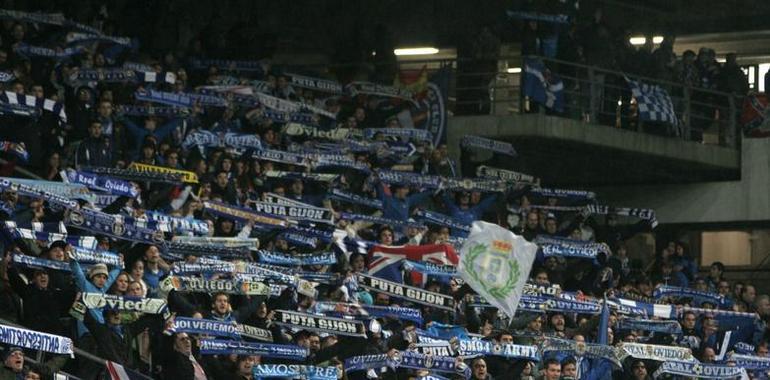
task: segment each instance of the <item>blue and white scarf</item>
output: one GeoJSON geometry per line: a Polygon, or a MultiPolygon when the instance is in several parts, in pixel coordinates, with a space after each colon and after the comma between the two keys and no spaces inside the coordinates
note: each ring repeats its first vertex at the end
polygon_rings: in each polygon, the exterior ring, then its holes
{"type": "Polygon", "coordinates": [[[493,193],[505,192],[508,187],[507,183],[503,181],[494,179],[481,179],[459,178],[446,178],[444,181],[445,188],[450,190],[459,191],[475,191],[493,193]]]}
{"type": "Polygon", "coordinates": [[[38,98],[28,95],[21,95],[8,91],[0,92],[0,102],[6,104],[34,109],[40,109],[51,112],[57,116],[62,121],[66,123],[67,119],[64,104],[50,99],[38,98]]]}
{"type": "Polygon", "coordinates": [[[380,135],[392,137],[398,137],[411,140],[433,142],[433,135],[427,130],[411,128],[367,128],[363,130],[365,139],[374,139],[375,135],[380,135]]]}
{"type": "Polygon", "coordinates": [[[295,205],[287,205],[255,201],[251,203],[251,207],[258,213],[282,217],[292,220],[332,224],[333,214],[331,210],[312,206],[308,207],[304,207],[295,205]]]}
{"type": "Polygon", "coordinates": [[[690,348],[674,346],[670,346],[647,344],[623,342],[620,346],[620,349],[627,355],[638,359],[662,361],[679,361],[697,363],[697,359],[693,357],[692,353],[690,348]]]}
{"type": "Polygon", "coordinates": [[[511,183],[534,184],[540,181],[534,176],[510,170],[501,169],[482,165],[476,168],[476,175],[479,177],[495,178],[511,183]]]}
{"type": "Polygon", "coordinates": [[[517,155],[516,151],[510,143],[498,141],[482,137],[471,135],[464,135],[461,141],[461,147],[470,147],[502,154],[507,155],[515,158],[517,155]]]}
{"type": "Polygon", "coordinates": [[[175,262],[172,267],[171,273],[175,275],[207,274],[233,274],[236,269],[236,265],[232,263],[226,262],[211,264],[190,263],[184,262],[175,262]]]}
{"type": "Polygon", "coordinates": [[[270,63],[266,60],[258,61],[254,61],[215,59],[193,59],[190,61],[191,67],[198,69],[207,69],[210,67],[215,67],[222,70],[231,71],[243,71],[261,73],[265,73],[270,63]]]}
{"type": "Polygon", "coordinates": [[[196,256],[215,256],[227,258],[239,258],[241,259],[250,257],[250,250],[246,247],[227,247],[221,246],[203,245],[191,243],[185,243],[178,241],[173,241],[169,242],[166,242],[165,247],[170,253],[185,256],[189,255],[196,256]]]}
{"type": "Polygon", "coordinates": [[[357,81],[347,84],[344,91],[349,94],[352,98],[359,94],[379,96],[393,98],[397,98],[409,101],[415,104],[414,99],[414,94],[410,91],[406,89],[368,82],[357,81]]]}
{"type": "Polygon", "coordinates": [[[718,307],[724,305],[726,301],[724,296],[715,293],[686,288],[664,285],[660,285],[654,289],[653,295],[657,301],[666,297],[686,298],[690,298],[701,303],[708,302],[718,307]]]}
{"type": "Polygon", "coordinates": [[[526,20],[532,20],[545,22],[550,23],[565,24],[569,24],[569,16],[564,14],[548,14],[536,12],[520,11],[515,11],[507,10],[506,13],[508,17],[517,19],[526,20]]]}
{"type": "Polygon", "coordinates": [[[618,350],[614,346],[579,342],[552,337],[546,337],[544,341],[540,344],[540,348],[542,355],[547,357],[546,352],[562,352],[572,356],[578,356],[599,359],[604,359],[610,361],[616,368],[623,368],[619,356],[618,350]]]}
{"type": "Polygon", "coordinates": [[[296,179],[320,182],[334,182],[339,178],[339,174],[319,173],[311,173],[288,171],[280,171],[272,170],[264,173],[266,177],[271,178],[281,178],[291,180],[296,180],[296,179]]]}
{"type": "Polygon", "coordinates": [[[596,196],[594,192],[577,190],[542,188],[534,188],[529,191],[530,195],[534,195],[546,198],[557,198],[577,202],[590,202],[594,200],[596,196]]]}
{"type": "Polygon", "coordinates": [[[345,128],[336,128],[328,130],[303,124],[306,123],[293,122],[285,125],[281,130],[282,134],[292,136],[303,137],[311,139],[322,139],[338,141],[348,139],[356,130],[345,128]]]}
{"type": "Polygon", "coordinates": [[[366,328],[363,322],[358,320],[342,319],[291,311],[279,310],[275,310],[275,323],[283,327],[302,330],[306,330],[335,335],[341,335],[357,337],[366,337],[366,328]]]}
{"type": "Polygon", "coordinates": [[[10,346],[18,346],[33,350],[38,350],[58,354],[68,354],[72,357],[74,357],[73,349],[74,345],[71,339],[66,337],[20,328],[4,325],[0,325],[0,342],[10,346]]]}
{"type": "Polygon", "coordinates": [[[291,123],[299,123],[295,125],[303,124],[309,126],[315,125],[319,122],[315,118],[315,116],[311,114],[296,112],[282,112],[269,109],[263,109],[260,115],[264,118],[280,124],[291,123]]]}
{"type": "Polygon", "coordinates": [[[243,149],[262,149],[262,144],[261,140],[258,136],[251,134],[241,134],[229,132],[225,133],[216,133],[205,130],[198,130],[188,134],[182,144],[185,149],[189,149],[196,146],[200,148],[204,147],[215,148],[227,147],[243,149]]]}
{"type": "Polygon", "coordinates": [[[499,356],[507,358],[522,359],[533,361],[540,361],[539,347],[532,345],[504,344],[497,344],[490,341],[479,340],[459,339],[457,350],[461,356],[499,356]]]}
{"type": "Polygon", "coordinates": [[[670,305],[655,304],[620,298],[608,299],[608,306],[621,314],[648,317],[656,317],[668,319],[676,318],[676,310],[670,305]]]}
{"type": "Polygon", "coordinates": [[[429,262],[420,262],[409,260],[403,260],[403,263],[402,267],[404,271],[416,271],[430,276],[445,277],[453,277],[458,276],[456,267],[449,265],[441,265],[429,262]]]}
{"type": "Polygon", "coordinates": [[[68,169],[66,173],[66,179],[70,182],[84,185],[92,189],[108,192],[117,195],[121,195],[136,198],[139,194],[138,188],[133,184],[127,181],[123,180],[81,171],[77,171],[73,169],[68,169]]]}
{"type": "Polygon", "coordinates": [[[330,198],[346,202],[360,205],[372,208],[378,209],[382,209],[383,205],[382,201],[378,199],[374,199],[365,197],[354,193],[349,192],[336,188],[331,188],[329,193],[326,195],[330,198]]]}
{"type": "Polygon", "coordinates": [[[317,302],[316,306],[321,313],[342,316],[348,315],[368,319],[372,317],[377,318],[389,318],[412,321],[421,325],[423,321],[422,315],[419,309],[395,306],[383,306],[360,304],[341,303],[329,302],[317,302]]]}
{"type": "Polygon", "coordinates": [[[82,69],[72,73],[68,79],[71,84],[76,85],[85,84],[95,88],[99,83],[161,83],[174,84],[176,81],[176,75],[172,72],[163,72],[159,73],[152,71],[136,71],[125,68],[110,68],[106,69],[82,69]]]}
{"type": "Polygon", "coordinates": [[[27,268],[42,269],[51,269],[61,271],[70,272],[71,270],[69,266],[66,262],[53,260],[43,259],[31,256],[18,254],[14,254],[12,258],[14,265],[19,265],[27,268]]]}
{"type": "Polygon", "coordinates": [[[247,248],[250,250],[255,250],[259,248],[259,238],[253,238],[223,237],[196,236],[174,236],[173,241],[176,242],[191,244],[195,244],[205,246],[231,248],[247,248]]]}
{"type": "Polygon", "coordinates": [[[17,104],[12,104],[4,103],[0,102],[0,114],[17,116],[30,117],[36,118],[40,116],[40,110],[36,108],[17,104]]]}
{"type": "Polygon", "coordinates": [[[383,225],[387,225],[393,227],[415,227],[419,228],[422,227],[422,224],[411,222],[392,219],[385,218],[371,215],[367,215],[348,213],[343,213],[340,213],[339,219],[346,220],[360,221],[367,222],[375,224],[383,225]]]}
{"type": "Polygon", "coordinates": [[[282,253],[263,250],[258,250],[259,261],[265,263],[279,265],[297,266],[314,265],[332,265],[337,263],[336,255],[332,252],[326,252],[314,254],[292,255],[287,255],[282,253]]]}
{"type": "Polygon", "coordinates": [[[82,293],[81,298],[84,305],[90,309],[100,309],[104,308],[112,310],[138,312],[152,314],[161,314],[165,317],[169,316],[167,304],[165,299],[155,298],[148,298],[127,296],[123,296],[94,292],[96,293],[90,293],[82,293]]]}
{"type": "Polygon", "coordinates": [[[256,98],[258,99],[259,103],[268,108],[280,112],[292,113],[303,112],[308,112],[324,116],[332,119],[336,119],[336,114],[330,112],[325,110],[308,104],[286,100],[262,93],[255,93],[256,98]]]}
{"type": "Polygon", "coordinates": [[[57,193],[53,193],[29,184],[9,178],[0,178],[0,189],[3,191],[16,191],[20,195],[47,201],[50,204],[65,208],[78,208],[79,206],[77,202],[57,193]]]}
{"type": "Polygon", "coordinates": [[[590,204],[586,206],[588,211],[593,214],[603,215],[614,214],[624,216],[632,216],[648,221],[654,229],[658,223],[655,211],[651,209],[629,208],[620,208],[603,205],[598,205],[590,204]]]}
{"type": "Polygon", "coordinates": [[[289,364],[260,364],[252,367],[252,374],[255,379],[266,378],[279,378],[313,380],[337,380],[339,372],[338,367],[323,367],[289,364]]]}
{"type": "Polygon", "coordinates": [[[309,166],[311,163],[309,158],[303,155],[280,150],[264,149],[258,149],[253,152],[252,157],[258,159],[271,161],[290,165],[309,166]]]}
{"type": "Polygon", "coordinates": [[[611,253],[609,248],[606,244],[583,241],[579,240],[539,235],[535,241],[540,247],[540,249],[545,257],[555,256],[566,257],[587,258],[596,259],[599,253],[603,253],[608,256],[611,253]]]}
{"type": "Polygon", "coordinates": [[[397,366],[397,363],[386,354],[379,354],[377,355],[371,355],[355,356],[345,359],[344,364],[344,369],[346,373],[356,371],[363,371],[376,368],[377,369],[385,367],[389,367],[393,369],[397,366]]]}
{"type": "Polygon", "coordinates": [[[344,90],[342,85],[337,81],[318,78],[309,77],[296,74],[287,74],[291,79],[291,86],[304,88],[316,91],[330,93],[338,95],[342,95],[344,90]]]}
{"type": "Polygon", "coordinates": [[[92,236],[73,236],[65,234],[55,233],[39,232],[20,228],[16,228],[12,230],[14,238],[36,240],[48,243],[52,243],[56,241],[63,240],[69,244],[75,246],[93,250],[96,249],[98,242],[96,238],[92,236]]]}
{"type": "Polygon", "coordinates": [[[427,188],[432,189],[440,188],[442,181],[441,177],[435,176],[425,176],[414,173],[382,170],[378,172],[378,177],[382,182],[390,184],[397,184],[427,188]]]}
{"type": "Polygon", "coordinates": [[[51,223],[47,222],[38,222],[18,223],[12,220],[8,220],[3,222],[5,228],[9,230],[20,228],[30,230],[37,232],[51,232],[63,234],[67,234],[67,230],[65,225],[61,222],[55,222],[51,223]]]}
{"type": "Polygon", "coordinates": [[[357,283],[359,287],[376,292],[382,292],[394,297],[397,297],[409,302],[417,303],[435,308],[453,311],[455,304],[454,299],[448,295],[437,293],[379,278],[365,274],[357,273],[357,283]]]}
{"type": "Polygon", "coordinates": [[[309,354],[309,349],[295,345],[275,344],[243,342],[228,340],[206,339],[199,340],[200,346],[200,355],[227,355],[231,354],[244,355],[258,355],[266,358],[304,361],[309,354]]]}
{"type": "Polygon", "coordinates": [[[209,226],[207,221],[190,218],[186,218],[171,216],[156,211],[146,210],[144,213],[149,220],[168,224],[173,231],[183,232],[191,232],[196,234],[205,236],[209,234],[209,226]]]}
{"type": "Polygon", "coordinates": [[[629,319],[625,318],[618,321],[618,328],[622,330],[638,330],[656,332],[668,334],[682,334],[681,325],[675,320],[661,320],[639,319],[629,319]]]}
{"type": "Polygon", "coordinates": [[[431,224],[448,227],[454,232],[461,231],[465,233],[469,233],[471,229],[471,226],[459,223],[449,216],[436,212],[419,209],[415,212],[415,216],[416,216],[422,221],[426,223],[431,224]]]}
{"type": "MultiPolygon", "coordinates": [[[[371,171],[370,167],[365,163],[357,161],[353,158],[349,156],[337,154],[314,154],[312,157],[312,166],[314,170],[317,170],[325,168],[332,168],[336,167],[345,168],[361,171],[367,173],[371,171]]],[[[310,153],[306,153],[304,154],[310,155],[310,153]]]]}
{"type": "Polygon", "coordinates": [[[743,376],[747,376],[746,370],[738,366],[730,366],[723,364],[700,363],[673,361],[667,360],[662,363],[654,373],[652,377],[657,378],[663,374],[667,374],[691,378],[714,379],[734,379],[743,376]]]}
{"type": "Polygon", "coordinates": [[[25,43],[20,43],[14,47],[14,51],[19,54],[28,57],[40,56],[41,57],[51,58],[55,60],[59,60],[66,59],[85,52],[85,48],[81,46],[77,46],[66,48],[61,51],[43,47],[29,45],[25,43]]]}
{"type": "Polygon", "coordinates": [[[135,92],[134,97],[139,101],[144,101],[169,105],[171,106],[191,108],[197,103],[203,106],[226,107],[227,103],[224,99],[217,97],[198,94],[164,92],[155,90],[143,90],[135,92]]]}
{"type": "Polygon", "coordinates": [[[289,231],[279,234],[278,238],[286,240],[289,243],[296,246],[301,246],[306,247],[311,249],[315,249],[319,243],[319,239],[313,236],[309,236],[303,233],[289,231]]]}
{"type": "Polygon", "coordinates": [[[86,33],[76,32],[71,32],[67,34],[65,42],[68,44],[75,44],[95,42],[110,42],[114,44],[126,46],[132,46],[131,38],[127,37],[116,37],[86,33]]]}
{"type": "Polygon", "coordinates": [[[189,108],[171,107],[166,107],[162,106],[158,107],[154,106],[124,105],[114,105],[115,113],[130,116],[156,116],[169,117],[173,118],[187,116],[191,113],[189,108]]]}
{"type": "Polygon", "coordinates": [[[252,221],[256,223],[273,226],[284,227],[288,227],[289,223],[283,219],[273,218],[258,214],[252,210],[216,202],[206,201],[208,202],[204,202],[204,210],[214,215],[245,222],[252,221]]]}
{"type": "Polygon", "coordinates": [[[72,247],[72,252],[76,261],[83,263],[103,263],[109,266],[123,268],[124,264],[117,253],[106,251],[99,251],[76,247],[72,247]]]}
{"type": "Polygon", "coordinates": [[[49,24],[50,25],[63,26],[67,21],[62,13],[44,13],[36,12],[32,13],[28,12],[14,10],[0,9],[0,19],[7,20],[12,20],[29,23],[49,24]]]}
{"type": "Polygon", "coordinates": [[[601,313],[602,306],[598,303],[593,302],[572,300],[556,297],[533,296],[523,295],[520,299],[519,304],[519,308],[529,311],[539,312],[546,311],[553,312],[591,314],[597,315],[601,313]]]}
{"type": "Polygon", "coordinates": [[[213,293],[220,292],[229,294],[248,295],[265,295],[269,294],[269,287],[264,283],[241,278],[237,278],[230,280],[208,280],[196,277],[174,276],[168,276],[164,282],[163,288],[169,290],[172,288],[180,292],[205,293],[213,293]]]}
{"type": "Polygon", "coordinates": [[[164,237],[162,231],[155,231],[126,223],[119,219],[115,216],[98,211],[89,209],[82,209],[80,210],[72,210],[65,218],[65,224],[95,232],[99,234],[103,234],[120,239],[153,244],[164,244],[164,237]]]}
{"type": "Polygon", "coordinates": [[[180,317],[176,317],[175,316],[173,326],[166,331],[174,333],[179,333],[183,332],[193,334],[198,334],[210,336],[229,337],[229,338],[240,339],[241,337],[236,324],[232,322],[227,322],[216,320],[180,317]]]}
{"type": "Polygon", "coordinates": [[[751,355],[734,354],[730,354],[726,361],[735,363],[736,367],[745,368],[749,370],[760,370],[765,371],[770,370],[770,358],[751,355]]]}

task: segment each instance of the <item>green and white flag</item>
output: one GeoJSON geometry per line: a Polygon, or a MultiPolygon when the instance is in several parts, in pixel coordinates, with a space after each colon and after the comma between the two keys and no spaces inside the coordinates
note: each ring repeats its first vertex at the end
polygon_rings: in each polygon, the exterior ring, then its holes
{"type": "Polygon", "coordinates": [[[472,224],[471,232],[461,249],[461,258],[457,271],[465,282],[491,304],[506,313],[509,317],[513,318],[520,298],[538,249],[536,245],[498,225],[484,222],[477,221],[472,224]]]}

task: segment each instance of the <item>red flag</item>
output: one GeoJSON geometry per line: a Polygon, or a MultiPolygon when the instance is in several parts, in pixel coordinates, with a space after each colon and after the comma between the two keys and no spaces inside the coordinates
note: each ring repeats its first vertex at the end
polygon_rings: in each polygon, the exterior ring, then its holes
{"type": "MultiPolygon", "coordinates": [[[[408,260],[422,262],[428,262],[441,265],[456,265],[459,261],[459,257],[452,246],[447,244],[435,244],[433,245],[407,246],[384,246],[378,245],[373,247],[368,254],[369,270],[370,275],[399,283],[403,283],[401,268],[404,259],[408,260]]],[[[425,279],[421,272],[411,271],[411,284],[418,285],[423,284],[425,279]]]]}

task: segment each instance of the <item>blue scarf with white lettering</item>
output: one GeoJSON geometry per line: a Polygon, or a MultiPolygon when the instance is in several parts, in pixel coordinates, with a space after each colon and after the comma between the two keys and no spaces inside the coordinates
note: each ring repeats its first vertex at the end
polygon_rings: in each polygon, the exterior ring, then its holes
{"type": "Polygon", "coordinates": [[[461,141],[461,147],[471,147],[502,154],[507,155],[515,158],[517,155],[516,151],[510,143],[502,142],[482,137],[471,135],[464,135],[461,141]]]}
{"type": "Polygon", "coordinates": [[[412,321],[418,324],[422,325],[423,321],[422,315],[419,309],[395,306],[381,306],[375,305],[329,302],[320,301],[315,304],[319,312],[329,315],[343,317],[347,315],[351,315],[357,318],[367,319],[376,318],[389,318],[412,321]]]}
{"type": "Polygon", "coordinates": [[[19,254],[14,254],[12,258],[14,265],[19,265],[28,268],[41,269],[43,268],[56,270],[61,271],[70,272],[71,270],[69,266],[66,262],[46,259],[37,258],[37,257],[19,254]]]}
{"type": "Polygon", "coordinates": [[[467,235],[471,229],[469,225],[459,223],[449,216],[437,212],[418,209],[415,214],[422,222],[442,226],[449,227],[454,234],[460,231],[460,235],[467,235]]]}
{"type": "Polygon", "coordinates": [[[18,192],[19,195],[45,200],[50,204],[65,208],[75,208],[79,207],[77,202],[59,194],[47,191],[43,189],[9,178],[0,178],[0,190],[5,191],[10,190],[18,192]]]}
{"type": "Polygon", "coordinates": [[[409,260],[403,260],[402,267],[404,271],[416,271],[430,276],[445,277],[453,277],[458,276],[456,267],[449,265],[441,265],[429,262],[420,262],[409,260]]]}
{"type": "Polygon", "coordinates": [[[95,233],[107,235],[115,238],[120,239],[152,244],[163,245],[164,241],[164,237],[162,231],[156,231],[130,224],[117,219],[115,215],[107,214],[99,211],[88,209],[82,209],[80,210],[72,210],[65,219],[65,224],[95,232],[95,233]]]}
{"type": "Polygon", "coordinates": [[[114,105],[115,113],[130,116],[158,116],[174,118],[188,116],[190,113],[190,109],[180,107],[158,106],[123,105],[114,105]]]}
{"type": "Polygon", "coordinates": [[[169,105],[171,106],[192,108],[195,103],[198,103],[202,106],[227,107],[227,103],[224,99],[217,97],[198,94],[165,92],[154,90],[139,90],[134,93],[135,100],[144,101],[169,105]]]}
{"type": "Polygon", "coordinates": [[[4,343],[9,346],[13,346],[22,347],[33,350],[38,350],[58,354],[68,354],[74,357],[73,350],[74,345],[71,339],[66,337],[20,328],[4,325],[0,325],[0,342],[4,343]]]}
{"type": "Polygon", "coordinates": [[[179,317],[175,317],[173,326],[167,331],[175,333],[186,332],[184,333],[198,334],[210,336],[228,337],[240,340],[241,336],[237,330],[236,324],[232,322],[225,322],[216,320],[179,317]]]}
{"type": "Polygon", "coordinates": [[[109,266],[123,268],[123,263],[117,253],[106,251],[97,251],[73,246],[72,251],[76,260],[81,263],[103,263],[109,266]]]}
{"type": "Polygon", "coordinates": [[[544,257],[554,256],[584,258],[596,259],[599,253],[603,253],[608,256],[611,252],[609,248],[606,244],[590,242],[572,239],[540,235],[534,241],[540,246],[540,251],[544,257]]]}
{"type": "Polygon", "coordinates": [[[656,227],[658,223],[655,211],[651,209],[629,208],[614,207],[603,205],[598,205],[590,204],[586,206],[588,211],[593,214],[603,215],[614,214],[624,216],[633,216],[646,221],[651,224],[652,229],[656,227]]]}
{"type": "Polygon", "coordinates": [[[747,376],[744,368],[737,366],[730,366],[723,364],[700,363],[673,361],[667,360],[660,365],[653,375],[654,378],[657,378],[663,374],[667,374],[688,377],[708,379],[734,379],[741,376],[747,376]]]}
{"type": "Polygon", "coordinates": [[[262,250],[258,250],[259,262],[277,265],[295,266],[318,265],[332,265],[337,263],[336,255],[332,252],[327,252],[311,254],[295,255],[289,255],[277,252],[262,250]]]}
{"type": "Polygon", "coordinates": [[[618,329],[623,330],[638,330],[656,332],[668,334],[681,334],[682,332],[679,322],[675,320],[661,320],[639,319],[631,319],[623,318],[618,321],[618,329]]]}
{"type": "Polygon", "coordinates": [[[258,355],[267,358],[296,360],[300,361],[304,361],[309,354],[309,349],[295,345],[274,344],[247,342],[241,342],[229,340],[205,339],[199,340],[200,346],[200,355],[227,355],[231,354],[244,355],[258,355]]]}
{"type": "Polygon", "coordinates": [[[127,37],[114,37],[110,36],[87,33],[72,32],[67,34],[66,39],[66,43],[70,45],[75,44],[79,44],[95,42],[109,42],[114,44],[126,46],[128,47],[132,45],[131,38],[127,37]]]}
{"type": "Polygon", "coordinates": [[[522,359],[533,361],[540,361],[539,347],[532,345],[504,344],[497,344],[491,341],[479,340],[460,339],[458,342],[458,351],[461,356],[499,356],[507,358],[522,359]]]}
{"type": "Polygon", "coordinates": [[[337,81],[304,76],[296,74],[287,74],[290,78],[292,87],[296,87],[310,89],[316,91],[330,93],[338,95],[342,95],[344,92],[343,86],[337,81]]]}
{"type": "Polygon", "coordinates": [[[388,225],[392,227],[422,227],[422,225],[418,223],[403,221],[368,215],[348,213],[340,213],[339,219],[348,220],[369,222],[370,223],[384,225],[388,225]]]}
{"type": "Polygon", "coordinates": [[[10,231],[14,238],[36,240],[48,243],[49,244],[59,240],[64,240],[68,244],[79,247],[93,250],[95,250],[98,242],[94,236],[74,236],[65,234],[34,231],[21,228],[15,228],[10,231]]]}
{"type": "Polygon", "coordinates": [[[134,184],[124,180],[96,174],[68,169],[67,172],[67,180],[73,183],[81,184],[87,186],[92,189],[108,192],[112,194],[127,196],[135,199],[140,193],[134,184]]]}
{"type": "Polygon", "coordinates": [[[148,217],[149,220],[159,222],[165,223],[171,226],[172,231],[186,233],[191,232],[197,235],[201,235],[205,236],[209,234],[209,224],[205,221],[192,218],[185,218],[167,215],[156,211],[145,210],[144,214],[148,217]]]}
{"type": "Polygon", "coordinates": [[[64,104],[50,99],[40,98],[28,95],[21,95],[8,91],[0,92],[0,103],[27,109],[32,110],[43,110],[51,112],[57,116],[62,121],[66,123],[67,119],[64,104]]]}
{"type": "Polygon", "coordinates": [[[660,285],[654,289],[653,295],[657,301],[665,297],[686,298],[690,298],[698,304],[706,303],[710,303],[718,307],[723,307],[726,301],[724,296],[715,293],[686,288],[664,285],[660,285]]]}
{"type": "Polygon", "coordinates": [[[564,313],[601,314],[602,305],[594,302],[571,300],[558,297],[533,296],[527,295],[523,295],[520,299],[519,304],[519,308],[524,310],[537,312],[548,311],[552,312],[556,311],[564,313]]]}
{"type": "Polygon", "coordinates": [[[288,364],[261,364],[252,366],[252,374],[255,379],[264,378],[282,378],[310,380],[337,380],[339,371],[337,367],[323,367],[288,364]]]}
{"type": "Polygon", "coordinates": [[[248,148],[261,150],[263,146],[261,140],[258,136],[251,134],[241,134],[229,132],[222,134],[204,130],[198,130],[188,134],[182,144],[185,149],[189,149],[196,146],[200,147],[217,148],[226,147],[246,149],[248,148]]]}
{"type": "Polygon", "coordinates": [[[229,71],[244,71],[264,74],[269,66],[269,62],[267,60],[257,61],[248,61],[242,60],[238,61],[234,60],[214,59],[191,59],[190,62],[192,68],[197,69],[207,69],[211,67],[215,67],[222,70],[229,71]]]}
{"type": "Polygon", "coordinates": [[[367,128],[363,130],[365,139],[374,139],[375,135],[380,135],[392,137],[399,137],[411,140],[433,142],[433,137],[429,130],[410,128],[367,128]]]}
{"type": "Polygon", "coordinates": [[[43,47],[29,45],[25,43],[19,43],[14,49],[15,52],[26,57],[34,57],[36,56],[50,58],[56,60],[62,60],[83,53],[87,50],[83,46],[78,46],[66,48],[61,51],[43,47]]]}
{"type": "Polygon", "coordinates": [[[350,203],[364,206],[377,209],[382,209],[383,205],[381,200],[377,199],[368,198],[360,195],[349,192],[347,192],[337,188],[331,188],[329,193],[326,195],[330,198],[350,203]]]}

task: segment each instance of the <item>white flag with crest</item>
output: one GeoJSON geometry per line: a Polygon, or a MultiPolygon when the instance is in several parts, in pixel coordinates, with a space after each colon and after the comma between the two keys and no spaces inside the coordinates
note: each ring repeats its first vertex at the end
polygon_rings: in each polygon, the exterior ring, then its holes
{"type": "Polygon", "coordinates": [[[477,221],[472,224],[471,232],[461,249],[461,257],[458,267],[458,272],[465,282],[492,305],[506,313],[509,317],[513,318],[524,286],[526,282],[538,249],[536,245],[498,225],[484,222],[477,221]]]}

